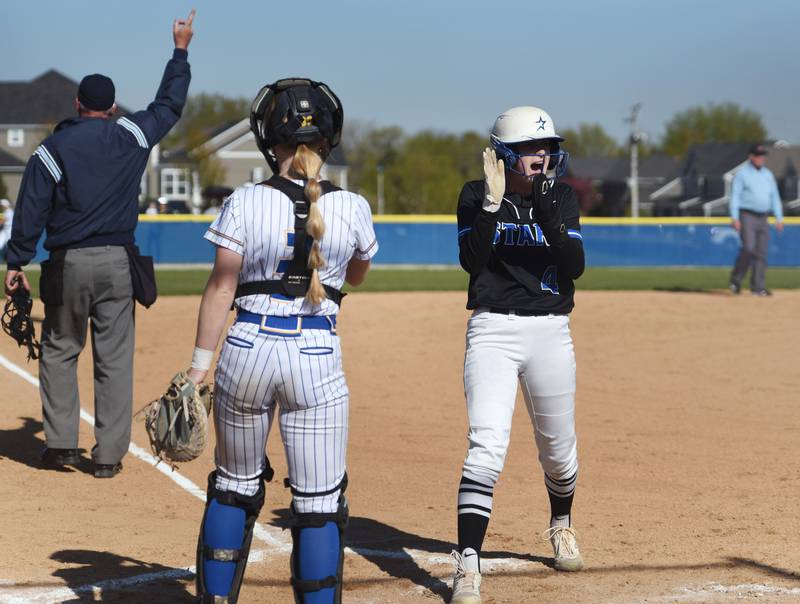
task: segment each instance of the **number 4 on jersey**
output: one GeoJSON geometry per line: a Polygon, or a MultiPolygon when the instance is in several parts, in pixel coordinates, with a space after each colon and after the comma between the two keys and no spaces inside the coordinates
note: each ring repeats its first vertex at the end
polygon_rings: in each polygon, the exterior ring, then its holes
{"type": "Polygon", "coordinates": [[[559,294],[557,275],[557,265],[550,265],[545,269],[540,282],[541,290],[549,292],[555,295],[559,294]]]}

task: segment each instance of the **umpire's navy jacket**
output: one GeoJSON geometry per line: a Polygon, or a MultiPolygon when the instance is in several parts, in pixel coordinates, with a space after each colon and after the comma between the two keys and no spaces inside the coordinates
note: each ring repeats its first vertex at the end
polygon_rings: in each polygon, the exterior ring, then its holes
{"type": "Polygon", "coordinates": [[[154,101],[144,110],[114,121],[100,118],[78,117],[62,121],[34,152],[26,166],[16,207],[7,254],[8,269],[17,271],[34,257],[37,243],[45,227],[47,234],[44,245],[47,250],[65,249],[133,243],[138,217],[138,200],[141,179],[151,150],[168,132],[180,117],[186,98],[190,81],[190,69],[187,50],[175,49],[171,60],[167,63],[162,80],[154,101]]]}

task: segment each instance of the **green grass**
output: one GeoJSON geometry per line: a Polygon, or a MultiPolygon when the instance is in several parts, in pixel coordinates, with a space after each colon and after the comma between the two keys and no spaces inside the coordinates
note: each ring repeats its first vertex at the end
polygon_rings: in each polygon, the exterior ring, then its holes
{"type": "MultiPolygon", "coordinates": [[[[730,269],[681,268],[669,269],[664,268],[642,269],[612,268],[595,268],[587,270],[577,283],[578,290],[643,290],[702,291],[727,288],[730,269]]],[[[407,291],[466,291],[469,276],[461,269],[409,270],[387,269],[374,269],[368,274],[365,284],[358,288],[346,287],[346,291],[359,292],[407,291]]],[[[158,270],[159,292],[163,295],[198,294],[202,292],[209,272],[205,270],[176,270],[158,270]]],[[[776,289],[791,288],[800,288],[800,269],[773,268],[768,271],[767,281],[768,287],[776,289]]]]}
{"type": "MultiPolygon", "coordinates": [[[[729,269],[705,268],[594,268],[588,270],[577,282],[577,290],[654,290],[677,291],[704,291],[727,288],[729,269]]],[[[358,288],[347,287],[345,291],[362,292],[403,291],[466,291],[468,279],[466,273],[459,269],[404,270],[392,269],[374,269],[369,273],[365,284],[358,288]]],[[[178,295],[197,295],[202,293],[210,271],[205,269],[158,269],[157,274],[159,294],[163,296],[178,295]]],[[[767,286],[772,289],[800,289],[800,268],[770,268],[767,275],[767,286]]],[[[29,275],[34,295],[38,297],[38,271],[31,271],[29,275]]]]}
{"type": "Polygon", "coordinates": [[[202,294],[210,273],[210,269],[156,269],[156,278],[159,295],[197,295],[202,294]]]}
{"type": "MultiPolygon", "coordinates": [[[[710,268],[594,268],[587,271],[577,282],[577,288],[587,290],[657,290],[680,291],[705,291],[728,288],[730,269],[710,268]]],[[[767,286],[772,289],[793,289],[800,288],[800,268],[770,268],[767,274],[767,286]]],[[[742,284],[747,287],[749,282],[742,284]]]]}
{"type": "MultiPolygon", "coordinates": [[[[578,290],[656,290],[679,291],[704,291],[727,288],[730,269],[674,268],[633,269],[621,268],[594,268],[587,271],[576,283],[578,290]]],[[[469,277],[461,270],[386,270],[371,270],[364,285],[358,288],[348,288],[353,291],[465,291],[469,277]]],[[[767,286],[774,289],[800,288],[800,269],[773,268],[768,270],[767,286]]]]}

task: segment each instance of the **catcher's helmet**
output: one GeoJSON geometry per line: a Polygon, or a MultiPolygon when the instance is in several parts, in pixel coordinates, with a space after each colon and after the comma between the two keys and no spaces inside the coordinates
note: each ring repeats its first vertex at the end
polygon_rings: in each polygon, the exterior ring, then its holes
{"type": "Polygon", "coordinates": [[[540,108],[528,106],[510,108],[497,118],[492,129],[490,139],[498,157],[504,160],[506,168],[516,172],[515,166],[520,156],[515,146],[520,143],[530,141],[550,141],[550,156],[549,170],[555,171],[555,176],[562,176],[566,171],[569,154],[560,149],[560,142],[565,140],[556,133],[554,123],[549,114],[540,108]]]}
{"type": "Polygon", "coordinates": [[[278,172],[278,165],[274,154],[271,150],[275,145],[290,143],[295,144],[306,143],[321,138],[326,139],[332,148],[340,143],[343,121],[343,111],[341,102],[326,84],[303,78],[286,78],[264,86],[259,92],[251,105],[250,124],[258,146],[273,171],[278,172]]]}

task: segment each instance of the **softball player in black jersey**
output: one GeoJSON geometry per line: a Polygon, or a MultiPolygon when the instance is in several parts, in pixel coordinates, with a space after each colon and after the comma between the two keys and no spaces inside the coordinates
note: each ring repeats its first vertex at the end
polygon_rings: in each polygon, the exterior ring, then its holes
{"type": "Polygon", "coordinates": [[[546,531],[554,550],[555,569],[575,572],[583,567],[570,516],[578,469],[574,420],[574,406],[576,366],[568,316],[573,307],[574,282],[585,269],[577,199],[571,187],[556,180],[565,172],[568,154],[560,149],[561,141],[547,112],[535,107],[515,107],[498,116],[491,133],[491,147],[484,151],[485,180],[465,183],[458,202],[458,235],[461,265],[470,274],[467,309],[474,310],[467,327],[464,378],[469,424],[469,445],[458,493],[458,551],[453,552],[456,564],[451,603],[470,604],[480,603],[480,552],[491,513],[494,486],[502,470],[509,441],[514,405],[519,381],[533,426],[551,509],[550,528],[546,531]]]}

